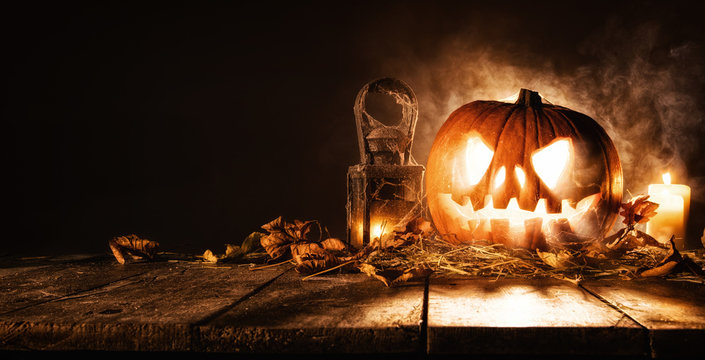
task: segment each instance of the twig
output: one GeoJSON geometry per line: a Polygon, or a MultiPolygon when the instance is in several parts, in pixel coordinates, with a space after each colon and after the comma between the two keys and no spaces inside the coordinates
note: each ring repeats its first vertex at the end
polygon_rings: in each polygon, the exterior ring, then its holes
{"type": "Polygon", "coordinates": [[[357,260],[350,260],[348,261],[343,263],[325,270],[309,275],[301,279],[304,281],[312,277],[331,271],[339,268],[354,262],[357,260]]]}
{"type": "Polygon", "coordinates": [[[449,265],[445,266],[442,266],[439,268],[443,269],[458,273],[462,275],[473,275],[473,274],[463,270],[459,269],[456,268],[449,265]]]}
{"type": "Polygon", "coordinates": [[[288,260],[281,262],[258,267],[252,267],[248,269],[251,271],[252,271],[264,269],[278,266],[288,262],[291,262],[291,260],[288,260]]]}

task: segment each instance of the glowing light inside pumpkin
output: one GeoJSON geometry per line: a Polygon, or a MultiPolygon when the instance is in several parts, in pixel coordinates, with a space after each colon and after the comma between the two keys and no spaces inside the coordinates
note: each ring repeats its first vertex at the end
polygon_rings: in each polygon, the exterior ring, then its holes
{"type": "Polygon", "coordinates": [[[523,188],[526,180],[526,177],[524,171],[519,166],[515,166],[515,175],[521,187],[523,188]]]}
{"type": "Polygon", "coordinates": [[[499,169],[499,170],[495,176],[494,183],[494,188],[497,189],[504,183],[506,176],[506,171],[504,166],[499,169]]]}
{"type": "Polygon", "coordinates": [[[563,221],[575,231],[592,209],[596,207],[601,198],[601,194],[597,193],[586,197],[579,201],[574,208],[567,200],[562,200],[560,213],[548,213],[546,199],[539,199],[534,210],[525,210],[520,208],[516,198],[511,198],[505,209],[495,208],[490,194],[485,197],[484,206],[477,210],[473,209],[472,202],[466,200],[465,205],[460,205],[451,198],[451,194],[439,193],[439,202],[445,213],[459,221],[461,225],[461,231],[466,231],[474,239],[483,239],[489,231],[494,232],[495,221],[507,221],[509,227],[507,231],[507,238],[517,241],[538,231],[546,233],[550,231],[552,224],[563,221]]]}
{"type": "Polygon", "coordinates": [[[454,213],[468,219],[511,219],[517,221],[521,221],[536,218],[541,218],[545,220],[566,219],[570,219],[582,214],[593,206],[601,199],[599,193],[588,196],[579,201],[574,208],[567,200],[562,200],[560,213],[547,213],[546,199],[538,199],[535,210],[525,210],[520,208],[516,198],[511,198],[506,209],[495,208],[490,194],[485,197],[484,206],[480,209],[474,210],[471,202],[468,201],[465,205],[460,205],[451,199],[451,194],[440,193],[440,203],[447,209],[449,213],[454,213]]]}
{"type": "MultiPolygon", "coordinates": [[[[568,200],[561,200],[560,212],[548,213],[547,198],[538,199],[534,209],[522,209],[516,196],[509,199],[506,208],[496,208],[493,202],[493,195],[487,194],[480,209],[475,209],[468,196],[463,196],[460,202],[454,201],[449,193],[438,194],[443,212],[455,218],[453,222],[460,225],[459,232],[465,232],[464,238],[481,239],[491,233],[494,240],[501,237],[507,241],[521,241],[532,237],[537,231],[550,233],[554,224],[565,224],[575,231],[584,220],[590,209],[594,209],[601,199],[601,194],[597,193],[586,197],[572,205],[568,200]]],[[[572,158],[572,144],[570,139],[560,137],[547,146],[536,151],[530,156],[534,170],[544,184],[551,189],[555,189],[560,183],[560,179],[566,173],[572,158]]],[[[491,164],[494,152],[475,134],[468,139],[465,151],[465,163],[466,177],[472,185],[478,184],[491,164]]],[[[495,195],[507,181],[508,171],[513,171],[502,166],[494,173],[491,182],[495,195]]],[[[519,186],[523,188],[527,181],[527,175],[520,165],[513,166],[514,176],[519,186]]]]}
{"type": "Polygon", "coordinates": [[[571,155],[571,145],[569,139],[560,139],[543,148],[536,151],[531,157],[532,164],[540,179],[551,189],[555,188],[566,169],[571,155]]]}
{"type": "Polygon", "coordinates": [[[470,185],[476,185],[482,178],[490,164],[493,157],[494,153],[483,141],[479,136],[475,135],[468,138],[465,155],[465,159],[466,175],[470,185]]]}

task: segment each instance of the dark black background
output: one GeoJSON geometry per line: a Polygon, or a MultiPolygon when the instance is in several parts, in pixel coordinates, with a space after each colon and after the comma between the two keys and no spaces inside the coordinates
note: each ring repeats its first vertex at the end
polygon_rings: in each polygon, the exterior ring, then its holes
{"type": "MultiPolygon", "coordinates": [[[[442,58],[441,45],[446,38],[467,36],[498,48],[528,49],[550,60],[560,74],[597,60],[580,52],[578,46],[613,19],[626,29],[647,22],[660,24],[662,31],[658,46],[665,48],[685,41],[705,45],[703,13],[697,2],[530,2],[526,1],[476,2],[293,2],[287,6],[262,1],[254,4],[203,2],[134,3],[102,2],[28,2],[3,8],[3,119],[8,147],[4,176],[9,182],[4,203],[9,212],[0,253],[35,254],[107,251],[106,242],[113,236],[134,233],[159,241],[167,249],[199,253],[208,248],[220,252],[224,243],[235,243],[277,216],[320,220],[335,236],[344,237],[347,167],[359,161],[352,106],[356,93],[365,82],[384,76],[399,76],[389,64],[442,58]]],[[[432,95],[415,86],[418,79],[405,77],[421,98],[432,95]]],[[[697,176],[704,167],[693,164],[697,176]]],[[[419,123],[427,115],[421,107],[419,123]]]]}

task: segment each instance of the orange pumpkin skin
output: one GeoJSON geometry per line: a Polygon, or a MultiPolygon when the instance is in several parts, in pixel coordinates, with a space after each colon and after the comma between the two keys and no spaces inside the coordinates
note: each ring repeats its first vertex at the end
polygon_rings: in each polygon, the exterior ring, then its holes
{"type": "Polygon", "coordinates": [[[615,146],[602,127],[590,117],[564,107],[543,103],[538,93],[523,89],[516,104],[493,101],[475,101],[462,106],[451,114],[436,135],[427,164],[426,190],[428,207],[435,225],[445,240],[455,244],[484,240],[504,243],[510,247],[543,248],[552,241],[581,241],[604,236],[614,223],[621,203],[623,182],[621,165],[615,146]],[[513,201],[522,210],[525,234],[508,234],[503,219],[508,213],[497,214],[476,212],[486,207],[489,199],[494,209],[506,209],[513,201]],[[551,149],[557,158],[567,159],[563,170],[556,171],[560,164],[542,165],[542,169],[554,173],[547,184],[548,175],[536,172],[534,160],[538,164],[539,158],[533,156],[557,142],[565,145],[570,152],[557,155],[557,150],[551,149]],[[492,158],[483,174],[484,164],[477,166],[479,154],[471,152],[470,144],[478,144],[477,138],[481,140],[492,158]],[[539,202],[554,219],[530,223],[539,202]],[[556,214],[569,209],[566,204],[572,207],[579,205],[580,213],[567,221],[556,214]]]}

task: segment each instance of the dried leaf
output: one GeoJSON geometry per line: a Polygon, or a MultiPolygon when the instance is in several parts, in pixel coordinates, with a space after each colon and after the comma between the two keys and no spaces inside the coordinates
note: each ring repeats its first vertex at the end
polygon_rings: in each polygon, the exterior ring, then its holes
{"type": "Polygon", "coordinates": [[[649,195],[639,195],[631,199],[626,203],[621,204],[621,210],[620,215],[624,217],[623,223],[631,227],[640,223],[646,223],[652,217],[657,214],[656,210],[659,206],[658,204],[650,201],[648,201],[649,195]]]}
{"type": "Polygon", "coordinates": [[[380,243],[384,249],[393,249],[400,248],[407,245],[411,244],[415,238],[408,235],[414,235],[410,233],[392,233],[384,236],[380,243]]]}
{"type": "Polygon", "coordinates": [[[296,271],[302,274],[311,274],[325,270],[336,266],[342,263],[340,259],[329,253],[324,250],[322,253],[306,253],[295,257],[297,264],[295,267],[296,271]]]}
{"type": "Polygon", "coordinates": [[[393,269],[380,270],[369,264],[364,263],[359,265],[358,266],[358,270],[363,273],[371,277],[378,279],[388,287],[414,280],[421,279],[426,277],[433,273],[433,270],[425,267],[417,267],[404,270],[405,271],[393,269]]]}
{"type": "Polygon", "coordinates": [[[206,250],[203,255],[203,258],[206,262],[217,263],[219,259],[218,258],[211,250],[206,250]]]}
{"type": "Polygon", "coordinates": [[[111,249],[116,260],[121,264],[125,264],[125,260],[122,251],[121,247],[113,240],[109,240],[109,246],[111,249]]]}
{"type": "Polygon", "coordinates": [[[543,252],[538,249],[537,248],[536,252],[541,260],[548,265],[554,268],[558,269],[562,269],[567,268],[575,264],[571,261],[575,258],[567,251],[563,250],[559,250],[556,252],[543,252]]]}
{"type": "Polygon", "coordinates": [[[158,242],[140,238],[136,235],[130,234],[131,235],[115,237],[109,241],[109,245],[117,261],[121,264],[125,263],[124,255],[128,254],[133,257],[145,257],[151,260],[153,260],[159,247],[159,243],[158,242]]]}
{"type": "Polygon", "coordinates": [[[433,273],[432,269],[421,267],[414,268],[405,270],[402,274],[392,281],[392,285],[394,285],[420,279],[424,279],[428,276],[433,273]]]}
{"type": "Polygon", "coordinates": [[[292,222],[285,222],[281,216],[261,227],[270,233],[268,235],[261,237],[260,243],[267,253],[269,254],[273,261],[282,259],[291,254],[289,250],[292,243],[305,242],[311,242],[312,240],[307,238],[313,226],[317,224],[319,231],[319,235],[322,234],[321,226],[317,220],[305,221],[295,220],[292,222]]]}
{"type": "Polygon", "coordinates": [[[245,238],[240,246],[241,253],[246,254],[253,252],[261,247],[261,240],[266,234],[259,232],[253,232],[245,238]]]}
{"type": "Polygon", "coordinates": [[[370,264],[366,263],[362,263],[357,266],[357,267],[360,272],[366,274],[370,276],[376,274],[377,268],[374,266],[370,264]]]}
{"type": "Polygon", "coordinates": [[[433,228],[431,222],[427,220],[422,217],[417,217],[409,222],[406,227],[406,231],[415,234],[428,234],[432,232],[433,228]]]}
{"type": "Polygon", "coordinates": [[[240,246],[231,244],[226,244],[225,258],[233,258],[238,257],[239,254],[242,253],[241,248],[240,246]]]}
{"type": "Polygon", "coordinates": [[[322,245],[324,249],[331,251],[342,251],[346,249],[346,247],[345,243],[340,240],[336,238],[329,238],[321,242],[321,246],[322,245]]]}
{"type": "Polygon", "coordinates": [[[687,256],[681,254],[676,248],[674,241],[674,237],[673,235],[669,241],[671,247],[667,257],[654,267],[649,269],[640,269],[638,272],[639,276],[644,277],[648,277],[663,276],[685,271],[693,273],[693,274],[701,277],[705,277],[705,272],[700,266],[687,256]]]}
{"type": "Polygon", "coordinates": [[[294,261],[300,262],[296,259],[309,254],[321,254],[327,252],[319,243],[309,242],[302,242],[298,243],[290,244],[290,252],[294,261]]]}
{"type": "Polygon", "coordinates": [[[396,272],[392,271],[393,272],[387,271],[388,272],[380,271],[375,267],[369,264],[363,263],[358,266],[358,268],[361,272],[379,280],[385,284],[385,286],[390,287],[393,278],[398,277],[401,273],[401,271],[396,272]]]}
{"type": "Polygon", "coordinates": [[[281,222],[281,217],[263,226],[264,229],[270,232],[270,234],[261,238],[261,245],[273,260],[277,260],[289,255],[289,245],[295,241],[295,239],[288,235],[286,230],[283,226],[279,226],[281,222]]]}
{"type": "Polygon", "coordinates": [[[663,276],[669,274],[674,271],[679,264],[679,261],[669,261],[658,266],[651,269],[645,270],[638,274],[642,277],[646,277],[663,276]]]}
{"type": "Polygon", "coordinates": [[[650,269],[640,269],[637,273],[642,277],[646,277],[663,276],[675,272],[678,266],[682,262],[683,258],[680,253],[676,248],[674,241],[675,236],[672,236],[669,241],[671,246],[667,257],[654,267],[650,269]]]}
{"type": "Polygon", "coordinates": [[[231,261],[239,259],[244,256],[248,254],[252,253],[261,248],[261,239],[266,236],[264,233],[258,232],[253,232],[245,238],[240,246],[231,244],[226,244],[226,248],[225,255],[220,259],[231,261]]]}
{"type": "Polygon", "coordinates": [[[660,243],[660,242],[650,235],[639,230],[636,230],[636,238],[641,241],[642,246],[653,246],[658,247],[665,248],[663,244],[660,243]]]}

